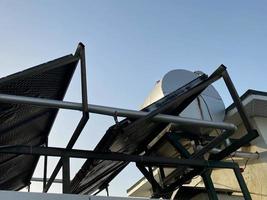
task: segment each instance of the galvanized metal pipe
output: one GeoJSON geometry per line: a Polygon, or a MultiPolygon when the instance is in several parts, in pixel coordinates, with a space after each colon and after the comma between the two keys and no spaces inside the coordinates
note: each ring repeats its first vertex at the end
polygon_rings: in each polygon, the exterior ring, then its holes
{"type": "MultiPolygon", "coordinates": [[[[231,156],[234,157],[244,158],[253,159],[259,159],[260,155],[260,154],[256,152],[257,153],[248,152],[236,151],[232,153],[231,156]]],[[[210,152],[215,154],[220,152],[222,150],[215,148],[211,150],[212,151],[210,152]]]]}
{"type": "MultiPolygon", "coordinates": [[[[6,103],[23,104],[38,106],[53,108],[58,108],[74,110],[83,111],[83,106],[81,103],[62,101],[48,99],[29,97],[12,95],[4,94],[0,94],[0,102],[6,103]]],[[[215,122],[195,119],[187,118],[182,118],[182,117],[163,114],[157,114],[153,119],[153,121],[161,122],[172,123],[183,125],[194,126],[207,127],[234,131],[238,128],[234,124],[219,122],[215,122]]],[[[134,118],[140,118],[146,116],[148,112],[125,109],[112,107],[102,106],[98,105],[88,104],[88,111],[91,113],[113,116],[116,114],[116,116],[134,118]]]]}
{"type": "MultiPolygon", "coordinates": [[[[260,155],[260,154],[256,152],[257,153],[248,152],[236,151],[232,153],[231,156],[234,157],[244,158],[253,159],[259,159],[260,155]]],[[[214,148],[210,150],[210,153],[215,154],[220,153],[222,150],[218,148],[214,148]]],[[[201,145],[200,145],[197,147],[201,149],[204,147],[201,145]]]]}
{"type": "MultiPolygon", "coordinates": [[[[43,182],[43,178],[33,177],[32,176],[31,181],[36,182],[43,182]]],[[[62,179],[56,179],[52,182],[57,183],[62,183],[63,182],[62,179]]]]}

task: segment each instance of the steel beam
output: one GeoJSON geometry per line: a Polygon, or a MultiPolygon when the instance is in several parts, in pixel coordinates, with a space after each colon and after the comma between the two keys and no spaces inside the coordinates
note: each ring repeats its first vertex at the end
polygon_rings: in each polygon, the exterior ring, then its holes
{"type": "MultiPolygon", "coordinates": [[[[234,132],[232,131],[227,131],[229,132],[225,132],[216,137],[201,149],[198,151],[191,155],[190,155],[189,159],[191,159],[193,160],[202,158],[203,156],[214,148],[218,146],[220,144],[226,139],[231,136],[234,132]]],[[[186,167],[182,167],[182,168],[176,170],[172,172],[173,176],[181,173],[186,170],[186,167]]]]}
{"type": "MultiPolygon", "coordinates": [[[[87,88],[86,71],[86,67],[85,50],[84,45],[80,42],[74,55],[80,58],[81,76],[81,83],[82,103],[82,110],[83,114],[81,119],[66,147],[66,149],[72,149],[72,148],[76,142],[87,122],[89,118],[88,107],[88,101],[87,88]]],[[[47,185],[44,186],[43,191],[43,192],[47,192],[54,181],[63,163],[61,158],[58,162],[54,170],[51,175],[50,179],[48,181],[47,185]]]]}
{"type": "Polygon", "coordinates": [[[254,129],[250,122],[248,118],[248,116],[245,110],[237,92],[231,79],[226,69],[222,74],[222,76],[227,87],[232,98],[240,116],[248,132],[254,129]]]}
{"type": "Polygon", "coordinates": [[[223,150],[217,154],[212,155],[211,158],[212,159],[216,160],[220,160],[224,158],[232,153],[237,150],[244,145],[247,144],[258,136],[258,134],[257,130],[253,129],[253,127],[250,121],[242,103],[235,88],[233,83],[227,71],[225,70],[222,74],[222,76],[227,87],[230,93],[239,114],[242,120],[247,131],[247,134],[242,137],[234,142],[228,146],[223,150]]]}
{"type": "Polygon", "coordinates": [[[136,165],[139,170],[146,178],[151,185],[152,186],[153,194],[152,196],[155,198],[158,197],[156,198],[161,197],[156,195],[161,192],[162,189],[158,182],[155,180],[151,166],[148,172],[146,168],[144,168],[146,167],[140,164],[136,164],[136,165]]]}
{"type": "Polygon", "coordinates": [[[180,151],[181,157],[186,158],[190,158],[191,155],[187,150],[179,141],[180,138],[176,135],[175,134],[167,133],[167,137],[166,135],[168,141],[169,141],[174,148],[176,148],[176,149],[179,153],[180,151]]]}
{"type": "Polygon", "coordinates": [[[61,159],[63,166],[62,172],[63,186],[62,184],[63,188],[63,193],[70,193],[70,161],[69,157],[65,156],[64,155],[61,159]]]}
{"type": "Polygon", "coordinates": [[[81,84],[82,100],[83,112],[88,112],[88,104],[87,87],[86,69],[85,48],[85,46],[81,43],[79,43],[78,47],[75,53],[75,55],[79,57],[80,58],[81,74],[81,84]]]}
{"type": "Polygon", "coordinates": [[[186,182],[190,180],[196,176],[200,174],[201,174],[204,169],[202,168],[199,168],[195,169],[189,172],[185,175],[179,179],[175,182],[171,184],[166,188],[164,188],[163,192],[165,193],[169,193],[174,191],[177,188],[181,186],[186,182]]]}
{"type": "MultiPolygon", "coordinates": [[[[72,149],[72,148],[80,135],[87,122],[89,118],[88,114],[87,113],[83,113],[83,115],[80,121],[73,134],[66,147],[66,149],[72,149]]],[[[51,186],[56,177],[60,170],[62,166],[62,162],[61,159],[60,159],[57,164],[48,181],[44,189],[43,188],[43,192],[47,192],[51,186]]]]}
{"type": "Polygon", "coordinates": [[[250,193],[247,187],[243,177],[241,173],[240,168],[235,168],[233,169],[239,184],[241,190],[243,194],[244,199],[247,200],[252,200],[251,195],[250,197],[250,193]]]}
{"type": "MultiPolygon", "coordinates": [[[[44,165],[43,180],[43,191],[45,189],[47,180],[47,155],[45,155],[44,158],[44,165]]],[[[48,147],[48,138],[47,136],[44,146],[47,147],[48,147]]]]}
{"type": "Polygon", "coordinates": [[[18,145],[16,146],[0,146],[0,153],[18,154],[33,155],[44,155],[58,157],[62,157],[64,156],[72,158],[81,158],[94,159],[105,160],[120,161],[140,163],[146,166],[162,166],[172,168],[179,166],[201,167],[212,168],[223,168],[232,169],[238,167],[237,163],[228,162],[200,160],[201,159],[182,159],[162,157],[154,156],[150,156],[130,155],[121,153],[109,152],[102,153],[88,150],[81,150],[60,148],[50,147],[39,147],[18,145]]]}
{"type": "Polygon", "coordinates": [[[207,170],[209,171],[206,171],[201,175],[206,189],[210,200],[218,200],[218,199],[213,183],[211,177],[211,170],[207,170]]]}

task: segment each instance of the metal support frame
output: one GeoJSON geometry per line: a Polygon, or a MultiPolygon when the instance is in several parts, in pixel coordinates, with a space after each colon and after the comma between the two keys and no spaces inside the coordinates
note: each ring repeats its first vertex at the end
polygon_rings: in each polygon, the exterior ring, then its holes
{"type": "Polygon", "coordinates": [[[212,161],[197,159],[181,159],[164,157],[154,156],[149,156],[131,155],[122,153],[112,152],[97,152],[88,150],[68,149],[64,148],[48,147],[24,146],[25,145],[17,145],[13,146],[0,146],[0,153],[5,153],[21,155],[21,154],[30,155],[45,155],[55,157],[61,157],[66,156],[72,158],[77,158],[94,159],[105,160],[120,161],[140,163],[146,166],[162,166],[168,168],[173,168],[179,166],[204,167],[209,168],[224,168],[231,169],[239,166],[235,163],[229,162],[216,161],[212,161]]]}
{"type": "Polygon", "coordinates": [[[211,177],[211,170],[209,170],[207,171],[202,173],[202,175],[201,175],[206,189],[209,197],[209,199],[216,200],[218,200],[217,194],[214,187],[211,177]]]}
{"type": "Polygon", "coordinates": [[[131,162],[135,162],[139,169],[152,185],[155,194],[159,196],[180,186],[186,181],[191,179],[195,176],[201,174],[206,187],[208,190],[209,199],[217,199],[216,193],[210,177],[210,171],[215,168],[233,169],[236,176],[245,199],[251,199],[250,195],[243,178],[238,165],[236,163],[219,161],[258,136],[257,131],[253,129],[251,124],[244,109],[241,101],[227,71],[225,66],[221,65],[218,69],[219,73],[212,74],[211,76],[218,76],[223,78],[235,104],[242,120],[248,132],[246,135],[235,141],[220,152],[211,156],[209,160],[199,159],[213,148],[217,147],[223,141],[232,135],[237,128],[234,124],[185,118],[163,114],[157,114],[151,118],[152,121],[178,124],[191,126],[206,127],[225,130],[222,134],[214,138],[210,142],[197,152],[191,155],[185,150],[181,144],[177,143],[175,147],[180,151],[185,159],[177,159],[162,157],[133,155],[129,155],[121,153],[109,152],[102,153],[98,152],[72,149],[74,145],[86,124],[89,118],[89,112],[98,114],[114,116],[114,114],[121,117],[140,118],[145,117],[152,113],[97,105],[88,104],[87,91],[85,50],[83,44],[80,42],[74,55],[80,58],[81,74],[81,81],[82,103],[79,103],[29,97],[4,94],[0,94],[0,102],[19,104],[26,104],[36,106],[52,108],[58,108],[82,111],[82,117],[66,147],[67,148],[58,148],[48,147],[47,142],[44,147],[20,146],[0,146],[0,153],[36,155],[44,155],[44,165],[43,192],[47,192],[54,181],[60,169],[63,165],[63,193],[70,193],[70,158],[83,158],[131,162]],[[163,189],[153,177],[152,166],[160,167],[161,174],[165,177],[163,167],[167,167],[174,168],[178,166],[194,168],[190,171],[186,175],[179,179],[174,183],[163,189]],[[47,156],[55,156],[60,158],[49,180],[47,182],[47,156]],[[145,166],[150,167],[148,171],[145,166]]]}
{"type": "Polygon", "coordinates": [[[179,153],[180,151],[181,157],[186,158],[190,158],[191,155],[190,154],[183,146],[179,141],[179,137],[176,135],[169,133],[167,133],[167,138],[171,145],[176,148],[176,149],[179,153]]]}
{"type": "MultiPolygon", "coordinates": [[[[88,120],[88,115],[84,113],[80,121],[71,138],[69,141],[68,146],[67,144],[66,149],[72,149],[72,148],[77,140],[82,131],[86,124],[88,120]]],[[[48,192],[49,189],[56,177],[60,170],[62,166],[62,160],[60,159],[56,165],[56,166],[49,179],[47,183],[45,188],[44,188],[43,192],[48,192]]]]}
{"type": "Polygon", "coordinates": [[[61,160],[63,167],[62,171],[63,185],[63,193],[70,193],[70,161],[69,157],[65,156],[64,155],[61,159],[61,160]]]}
{"type": "Polygon", "coordinates": [[[247,131],[247,134],[238,139],[230,145],[228,146],[220,152],[211,156],[211,159],[218,160],[220,160],[228,156],[232,153],[237,150],[244,145],[247,144],[254,139],[259,135],[257,131],[258,130],[253,129],[253,127],[250,121],[249,120],[248,116],[241,101],[234,85],[227,71],[225,70],[222,74],[223,79],[227,87],[235,105],[242,121],[243,121],[245,127],[247,131]]]}
{"type": "MultiPolygon", "coordinates": [[[[227,71],[225,66],[221,65],[221,66],[226,69],[222,72],[222,76],[229,91],[236,107],[245,126],[247,130],[247,134],[239,139],[237,139],[224,149],[218,153],[215,154],[210,157],[211,160],[220,160],[224,158],[240,148],[242,146],[249,143],[251,140],[255,139],[258,135],[257,131],[253,129],[240,99],[227,71]]],[[[204,177],[206,184],[211,188],[209,177],[205,173],[205,168],[196,168],[185,176],[180,179],[175,183],[172,184],[164,190],[165,192],[180,186],[188,180],[192,179],[195,175],[199,174],[203,174],[202,177],[204,177]]],[[[228,137],[233,134],[234,131],[232,130],[227,137],[223,137],[224,133],[216,137],[206,146],[204,151],[200,150],[199,152],[189,158],[201,156],[205,152],[210,151],[212,146],[215,147],[220,143],[220,141],[224,140],[228,137]]],[[[241,173],[240,172],[239,168],[234,170],[238,180],[245,199],[251,199],[251,198],[244,181],[241,173]]],[[[178,144],[178,147],[176,144],[176,148],[181,151],[182,150],[183,155],[186,155],[182,148],[182,146],[178,144]]],[[[212,191],[209,195],[209,199],[216,199],[212,191]]]]}
{"type": "MultiPolygon", "coordinates": [[[[87,88],[86,71],[85,50],[84,45],[80,42],[75,53],[75,56],[78,56],[80,59],[81,75],[81,83],[82,103],[82,113],[83,111],[82,117],[79,122],[78,125],[75,130],[66,147],[66,149],[72,149],[77,140],[86,124],[89,118],[88,105],[87,88]]],[[[62,159],[60,159],[56,165],[55,169],[52,173],[50,178],[47,183],[43,188],[43,192],[48,192],[48,191],[64,163],[62,159]]],[[[63,191],[64,193],[68,191],[70,186],[64,186],[66,184],[68,184],[68,180],[65,181],[63,176],[63,191]]]]}
{"type": "Polygon", "coordinates": [[[227,87],[234,102],[240,116],[247,130],[248,131],[254,130],[253,129],[253,127],[250,122],[248,118],[247,114],[243,106],[236,89],[227,71],[225,70],[222,75],[224,81],[227,87]]]}
{"type": "MultiPolygon", "coordinates": [[[[47,159],[48,159],[46,155],[44,157],[44,165],[43,180],[43,191],[45,189],[47,180],[47,159]]],[[[48,147],[48,138],[47,136],[44,146],[47,147],[48,147]]]]}
{"type": "Polygon", "coordinates": [[[155,179],[153,175],[153,171],[151,167],[149,167],[149,171],[144,167],[146,166],[137,163],[136,165],[137,167],[140,171],[146,178],[151,185],[152,187],[153,193],[153,197],[156,198],[161,196],[158,196],[158,195],[162,190],[161,186],[159,184],[155,179]]]}
{"type": "Polygon", "coordinates": [[[165,172],[163,167],[159,167],[160,178],[161,180],[161,184],[164,188],[164,182],[163,181],[166,177],[165,172]]]}
{"type": "MultiPolygon", "coordinates": [[[[234,132],[230,131],[226,132],[225,132],[216,137],[201,149],[188,157],[186,158],[189,159],[202,159],[203,156],[211,150],[216,147],[220,144],[224,142],[224,140],[231,136],[234,132]]],[[[186,168],[182,168],[174,172],[177,174],[178,174],[184,171],[185,169],[186,168]]],[[[183,148],[181,144],[179,148],[183,148]]],[[[186,151],[186,149],[183,150],[186,151]]],[[[188,156],[188,154],[185,155],[188,156]]],[[[177,143],[178,145],[178,142],[177,143]]]]}
{"type": "Polygon", "coordinates": [[[107,196],[109,196],[109,192],[108,185],[106,188],[106,192],[107,196]]]}
{"type": "MultiPolygon", "coordinates": [[[[218,199],[214,186],[210,177],[210,174],[212,169],[210,168],[209,168],[207,173],[207,167],[197,167],[182,178],[177,181],[169,186],[163,189],[162,192],[165,193],[169,191],[171,191],[178,187],[183,185],[186,181],[190,180],[195,176],[199,174],[201,174],[204,183],[208,193],[209,199],[213,200],[214,199],[218,199]]],[[[180,141],[174,141],[174,138],[168,137],[171,143],[178,151],[182,152],[182,154],[185,158],[190,159],[198,159],[204,156],[205,153],[208,152],[220,144],[226,139],[234,133],[229,131],[228,131],[216,137],[209,143],[203,148],[194,154],[189,156],[189,154],[185,148],[178,142],[180,141]]],[[[241,173],[239,173],[240,171],[239,167],[235,167],[237,168],[233,168],[234,171],[238,180],[245,199],[251,199],[246,197],[250,195],[246,186],[241,173]]],[[[184,170],[186,168],[180,168],[177,173],[178,173],[184,170]]]]}
{"type": "Polygon", "coordinates": [[[241,190],[245,199],[248,200],[252,200],[252,198],[251,197],[248,189],[245,182],[240,170],[240,168],[235,168],[233,169],[239,184],[241,190]]]}
{"type": "MultiPolygon", "coordinates": [[[[179,140],[178,135],[174,135],[170,133],[167,133],[167,138],[168,140],[172,145],[174,147],[178,150],[183,158],[190,159],[199,159],[203,157],[205,153],[209,152],[212,149],[220,144],[224,142],[224,140],[231,136],[234,132],[232,131],[227,131],[229,132],[225,132],[220,135],[216,137],[212,140],[206,145],[205,145],[204,149],[201,149],[197,152],[191,155],[182,145],[178,140],[179,140]]],[[[209,193],[210,199],[216,199],[214,198],[213,197],[215,192],[211,191],[213,187],[212,186],[210,182],[211,181],[205,173],[206,173],[204,170],[203,175],[204,177],[207,182],[207,187],[210,187],[207,189],[210,189],[210,195],[209,193]]],[[[182,185],[181,182],[178,181],[163,189],[162,191],[166,193],[166,191],[169,191],[181,185],[182,185]]],[[[187,167],[183,167],[173,172],[175,174],[179,174],[183,172],[186,168],[187,167]]],[[[205,169],[206,168],[198,168],[194,170],[198,172],[205,169]]]]}
{"type": "MultiPolygon", "coordinates": [[[[61,148],[47,147],[20,146],[19,146],[0,146],[0,153],[16,154],[21,155],[21,154],[30,155],[43,155],[57,157],[61,157],[63,164],[63,192],[68,194],[69,190],[69,158],[81,158],[105,160],[121,161],[130,162],[135,162],[139,168],[139,166],[158,166],[173,168],[179,166],[184,166],[196,168],[201,169],[212,169],[216,168],[221,169],[233,169],[236,175],[245,199],[249,199],[250,195],[248,191],[245,183],[239,168],[238,164],[230,162],[199,160],[201,159],[181,159],[161,157],[151,156],[130,155],[121,153],[109,152],[102,153],[93,151],[61,148]]],[[[199,171],[191,176],[193,177],[203,172],[199,171]]],[[[147,170],[142,171],[147,175],[146,177],[150,176],[147,170]]],[[[168,190],[161,190],[162,192],[166,192],[172,188],[168,188],[168,190]]],[[[179,184],[183,184],[185,180],[181,180],[179,184]]],[[[194,170],[190,172],[194,172],[194,170]]]]}

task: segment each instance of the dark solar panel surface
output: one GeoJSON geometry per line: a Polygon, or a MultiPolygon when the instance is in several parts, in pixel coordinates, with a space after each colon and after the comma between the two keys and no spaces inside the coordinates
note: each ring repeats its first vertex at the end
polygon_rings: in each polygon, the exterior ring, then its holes
{"type": "MultiPolygon", "coordinates": [[[[216,72],[214,75],[208,78],[205,76],[200,77],[190,83],[152,104],[143,110],[146,111],[150,111],[150,114],[143,118],[137,119],[138,120],[127,118],[109,128],[104,136],[96,147],[94,151],[103,152],[109,151],[114,152],[118,152],[128,154],[139,154],[143,152],[148,144],[162,131],[166,128],[167,124],[165,123],[156,123],[151,120],[152,117],[159,113],[177,115],[187,106],[210,84],[216,79],[217,80],[216,72]]],[[[108,184],[128,163],[115,161],[88,159],[74,178],[71,183],[71,187],[72,193],[91,194],[96,191],[105,188],[108,184]]]]}
{"type": "MultiPolygon", "coordinates": [[[[62,100],[65,94],[73,74],[78,62],[78,58],[72,55],[68,55],[60,58],[37,66],[0,79],[0,93],[25,96],[51,99],[62,100]]],[[[16,104],[0,103],[0,145],[23,145],[38,146],[43,145],[50,131],[58,111],[59,109],[39,107],[28,105],[16,104]]],[[[22,155],[0,154],[0,190],[18,190],[28,185],[38,161],[39,156],[22,155]]]]}

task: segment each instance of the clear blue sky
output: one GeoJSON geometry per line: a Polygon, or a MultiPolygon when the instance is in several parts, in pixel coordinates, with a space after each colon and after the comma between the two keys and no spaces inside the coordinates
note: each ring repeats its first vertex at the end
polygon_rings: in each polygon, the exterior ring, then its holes
{"type": "MultiPolygon", "coordinates": [[[[0,75],[4,76],[61,56],[73,52],[79,41],[83,42],[86,46],[89,99],[90,103],[129,108],[138,109],[156,81],[171,69],[182,68],[192,70],[201,70],[209,74],[222,63],[226,65],[239,93],[243,94],[248,88],[266,91],[267,57],[266,53],[267,43],[267,1],[261,1],[173,1],[143,0],[69,1],[36,0],[22,1],[0,0],[0,75]]],[[[110,117],[92,115],[90,120],[75,148],[92,149],[107,129],[113,122],[110,117]]],[[[64,111],[60,113],[56,124],[51,134],[50,145],[64,146],[71,134],[80,115],[72,111],[64,111]]],[[[111,195],[126,195],[125,190],[141,176],[132,166],[123,172],[111,185],[111,195]]],[[[76,73],[65,100],[80,101],[79,88],[79,74],[76,73]]],[[[226,106],[230,104],[231,100],[223,84],[214,84],[224,98],[226,106]]],[[[76,160],[72,162],[73,176],[82,163],[76,160]]],[[[41,176],[41,165],[40,165],[35,176],[41,176]]],[[[54,160],[50,159],[50,172],[53,167],[54,160]]],[[[52,191],[58,191],[59,186],[55,186],[52,191]]],[[[37,186],[32,186],[37,190],[37,186]]]]}

